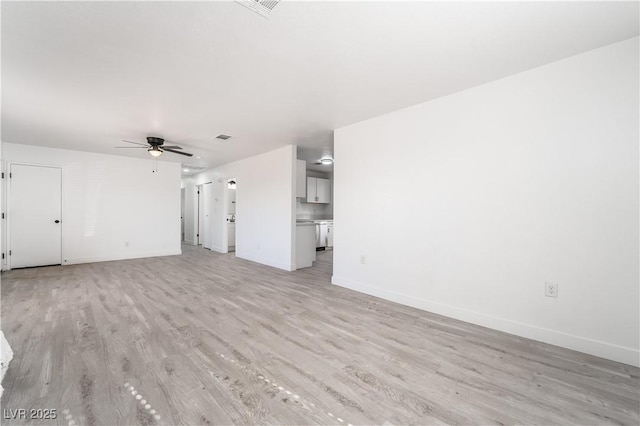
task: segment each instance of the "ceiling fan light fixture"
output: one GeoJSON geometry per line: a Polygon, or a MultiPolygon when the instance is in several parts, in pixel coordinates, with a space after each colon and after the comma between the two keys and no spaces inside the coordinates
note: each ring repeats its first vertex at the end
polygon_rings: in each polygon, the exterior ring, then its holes
{"type": "Polygon", "coordinates": [[[148,151],[150,155],[154,157],[158,157],[162,155],[163,153],[163,151],[156,146],[154,146],[150,148],[149,147],[148,151]]]}
{"type": "Polygon", "coordinates": [[[323,165],[330,165],[334,163],[334,160],[331,158],[326,157],[321,159],[320,162],[323,165]]]}

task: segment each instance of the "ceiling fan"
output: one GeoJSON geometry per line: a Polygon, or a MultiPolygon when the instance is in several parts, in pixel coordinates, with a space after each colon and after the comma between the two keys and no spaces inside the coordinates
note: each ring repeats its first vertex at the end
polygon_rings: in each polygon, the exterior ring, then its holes
{"type": "Polygon", "coordinates": [[[146,148],[150,155],[154,157],[158,157],[162,155],[164,151],[191,157],[193,154],[185,152],[179,151],[177,150],[182,150],[182,147],[175,145],[164,145],[164,139],[157,137],[147,137],[147,144],[125,140],[123,142],[134,144],[140,146],[123,146],[113,147],[118,149],[139,148],[146,148]]]}

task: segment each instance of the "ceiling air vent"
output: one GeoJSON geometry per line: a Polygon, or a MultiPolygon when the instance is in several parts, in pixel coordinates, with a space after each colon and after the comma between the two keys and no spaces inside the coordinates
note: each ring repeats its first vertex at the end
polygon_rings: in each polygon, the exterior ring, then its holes
{"type": "Polygon", "coordinates": [[[264,17],[268,18],[273,10],[280,2],[280,0],[236,0],[236,2],[250,9],[264,17]]]}
{"type": "Polygon", "coordinates": [[[207,169],[207,167],[204,167],[195,165],[183,164],[182,167],[183,172],[190,173],[198,173],[207,169]]]}
{"type": "Polygon", "coordinates": [[[227,140],[231,138],[231,136],[223,134],[218,134],[220,135],[216,136],[216,139],[225,140],[227,140]]]}

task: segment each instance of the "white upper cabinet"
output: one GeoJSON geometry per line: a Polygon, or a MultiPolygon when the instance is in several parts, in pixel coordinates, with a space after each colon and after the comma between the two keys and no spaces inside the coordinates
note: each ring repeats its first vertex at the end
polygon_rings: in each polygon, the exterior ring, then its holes
{"type": "Polygon", "coordinates": [[[316,183],[316,194],[318,198],[318,203],[331,203],[331,189],[330,180],[328,179],[317,178],[316,183]]]}
{"type": "Polygon", "coordinates": [[[307,177],[307,186],[306,203],[331,203],[331,187],[329,179],[318,178],[312,177],[307,177]]]}
{"type": "Polygon", "coordinates": [[[306,161],[302,160],[296,160],[296,198],[306,198],[307,194],[306,193],[306,161]]]}

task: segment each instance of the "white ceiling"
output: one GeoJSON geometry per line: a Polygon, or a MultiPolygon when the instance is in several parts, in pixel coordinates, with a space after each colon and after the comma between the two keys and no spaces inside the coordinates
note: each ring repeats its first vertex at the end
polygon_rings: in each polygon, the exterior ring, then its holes
{"type": "Polygon", "coordinates": [[[296,2],[283,0],[268,20],[234,2],[2,2],[2,141],[143,157],[149,156],[142,150],[115,150],[121,139],[141,141],[148,135],[161,136],[202,158],[164,154],[163,159],[209,168],[293,143],[300,146],[299,157],[312,161],[332,152],[332,129],[484,83],[572,55],[638,35],[638,2],[495,2],[296,2]],[[228,142],[213,139],[219,133],[234,135],[228,142]]]}

